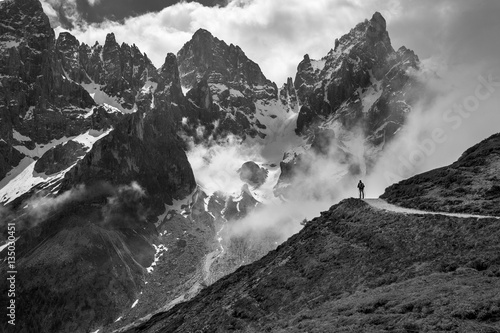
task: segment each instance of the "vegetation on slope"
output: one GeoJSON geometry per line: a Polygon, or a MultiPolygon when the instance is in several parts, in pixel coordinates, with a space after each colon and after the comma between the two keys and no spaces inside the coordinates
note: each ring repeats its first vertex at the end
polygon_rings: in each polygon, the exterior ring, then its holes
{"type": "Polygon", "coordinates": [[[381,197],[391,203],[405,207],[433,211],[479,214],[494,216],[500,216],[500,133],[494,135],[465,151],[461,157],[453,164],[411,177],[387,188],[385,192],[381,197]]]}
{"type": "Polygon", "coordinates": [[[497,219],[466,219],[437,215],[407,215],[377,210],[360,200],[348,199],[333,207],[308,223],[304,229],[260,260],[242,268],[205,289],[191,301],[180,304],[167,312],[158,314],[130,332],[344,332],[497,332],[500,328],[500,245],[500,227],[497,219]]]}

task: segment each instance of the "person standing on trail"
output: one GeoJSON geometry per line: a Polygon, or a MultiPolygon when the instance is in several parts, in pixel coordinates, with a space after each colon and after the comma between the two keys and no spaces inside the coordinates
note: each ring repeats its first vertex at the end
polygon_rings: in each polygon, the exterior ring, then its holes
{"type": "Polygon", "coordinates": [[[364,187],[365,187],[364,183],[360,180],[357,186],[359,190],[359,197],[360,199],[364,199],[364,187]]]}

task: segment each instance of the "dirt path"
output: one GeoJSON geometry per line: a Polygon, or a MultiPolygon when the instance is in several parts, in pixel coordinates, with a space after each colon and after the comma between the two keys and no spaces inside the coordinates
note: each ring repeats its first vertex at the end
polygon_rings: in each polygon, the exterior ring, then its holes
{"type": "Polygon", "coordinates": [[[394,205],[391,204],[382,199],[377,198],[375,199],[362,199],[367,203],[373,207],[378,209],[390,211],[399,213],[408,214],[426,214],[439,215],[443,215],[462,218],[479,218],[477,219],[486,218],[491,218],[500,219],[500,217],[479,215],[467,214],[458,213],[436,212],[425,211],[413,209],[406,208],[394,205]]]}

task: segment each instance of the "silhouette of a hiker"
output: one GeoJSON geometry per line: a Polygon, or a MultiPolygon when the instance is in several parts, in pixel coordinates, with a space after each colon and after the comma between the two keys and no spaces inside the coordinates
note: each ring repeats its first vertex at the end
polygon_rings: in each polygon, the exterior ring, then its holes
{"type": "Polygon", "coordinates": [[[357,186],[359,190],[359,197],[360,199],[364,199],[364,187],[365,187],[364,183],[360,180],[357,186]]]}

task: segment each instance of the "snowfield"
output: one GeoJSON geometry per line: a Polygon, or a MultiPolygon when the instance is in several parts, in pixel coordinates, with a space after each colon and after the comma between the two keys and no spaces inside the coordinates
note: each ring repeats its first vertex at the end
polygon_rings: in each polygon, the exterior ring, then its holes
{"type": "Polygon", "coordinates": [[[35,158],[41,157],[45,152],[61,143],[65,143],[71,140],[78,142],[86,146],[88,152],[92,148],[93,144],[110,133],[112,129],[101,131],[91,130],[74,137],[64,137],[60,139],[54,140],[47,144],[36,144],[35,148],[31,150],[23,146],[15,146],[15,148],[27,156],[0,181],[0,203],[6,204],[12,201],[18,197],[28,192],[35,186],[42,183],[50,184],[61,180],[67,172],[75,166],[77,161],[69,167],[57,173],[50,175],[46,175],[42,173],[36,173],[34,169],[36,162],[35,158]]]}

